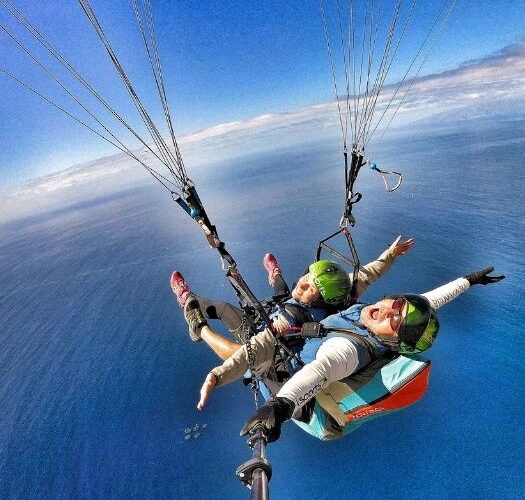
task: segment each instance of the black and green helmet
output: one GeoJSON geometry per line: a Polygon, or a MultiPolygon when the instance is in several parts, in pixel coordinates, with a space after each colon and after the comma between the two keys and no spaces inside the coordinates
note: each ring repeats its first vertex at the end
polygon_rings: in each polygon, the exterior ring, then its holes
{"type": "Polygon", "coordinates": [[[405,294],[400,296],[404,298],[407,304],[407,311],[399,326],[398,333],[399,352],[409,354],[422,352],[431,347],[437,335],[439,328],[439,323],[434,309],[428,300],[424,296],[415,294],[405,294]]]}
{"type": "Polygon", "coordinates": [[[318,290],[321,297],[325,303],[336,306],[344,304],[351,290],[351,282],[348,273],[338,264],[329,260],[320,260],[308,266],[308,271],[314,284],[318,290]]]}

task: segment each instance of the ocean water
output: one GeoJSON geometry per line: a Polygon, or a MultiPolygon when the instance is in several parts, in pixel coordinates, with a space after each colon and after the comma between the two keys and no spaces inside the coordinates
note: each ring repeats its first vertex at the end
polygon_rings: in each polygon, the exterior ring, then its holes
{"type": "MultiPolygon", "coordinates": [[[[0,499],[242,499],[250,494],[234,477],[235,468],[252,455],[238,431],[254,409],[251,393],[238,383],[216,390],[204,412],[195,410],[199,388],[208,370],[219,362],[202,344],[190,343],[182,316],[167,283],[174,267],[182,271],[195,292],[234,301],[218,259],[194,224],[157,185],[150,184],[0,225],[0,499]],[[184,440],[184,428],[207,424],[197,439],[184,440]]],[[[471,121],[450,128],[419,131],[386,143],[377,164],[404,172],[404,186],[394,194],[385,193],[380,179],[371,171],[363,171],[358,184],[364,196],[354,212],[358,222],[353,232],[363,263],[374,258],[399,234],[417,239],[413,252],[401,258],[389,274],[370,288],[362,299],[372,301],[393,292],[423,292],[469,272],[492,264],[508,278],[494,286],[477,286],[440,311],[441,333],[429,355],[433,362],[430,388],[423,401],[404,411],[369,423],[343,440],[327,443],[319,442],[287,423],[280,441],[267,447],[274,473],[270,485],[273,498],[505,499],[523,498],[525,461],[522,423],[524,402],[523,341],[525,266],[523,262],[525,223],[524,182],[525,132],[524,121],[471,121]]],[[[291,283],[315,254],[317,242],[337,229],[343,198],[341,160],[334,141],[324,141],[215,164],[211,176],[199,170],[193,177],[209,213],[246,279],[260,297],[269,294],[261,259],[266,251],[276,253],[291,283]]]]}

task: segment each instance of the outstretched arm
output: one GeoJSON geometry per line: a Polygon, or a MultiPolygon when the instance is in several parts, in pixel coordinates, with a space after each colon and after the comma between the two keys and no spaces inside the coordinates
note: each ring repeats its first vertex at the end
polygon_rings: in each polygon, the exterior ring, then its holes
{"type": "Polygon", "coordinates": [[[494,271],[494,267],[489,267],[479,271],[477,271],[463,277],[454,280],[442,286],[421,295],[427,298],[434,309],[437,309],[451,301],[474,285],[479,284],[485,285],[498,282],[506,277],[502,275],[498,276],[489,276],[494,271]]]}
{"type": "MultiPolygon", "coordinates": [[[[241,378],[249,368],[248,359],[247,346],[243,345],[219,366],[213,369],[208,375],[201,389],[201,398],[198,405],[198,409],[203,409],[214,387],[224,385],[241,378]]],[[[262,374],[269,369],[273,361],[275,346],[275,342],[272,334],[267,329],[250,339],[250,344],[254,359],[253,366],[256,374],[262,374]]]]}
{"type": "Polygon", "coordinates": [[[357,295],[359,296],[374,282],[389,270],[398,256],[404,255],[411,249],[415,242],[413,238],[410,238],[404,241],[401,241],[402,236],[400,234],[396,239],[376,260],[367,264],[359,269],[357,288],[357,295]]]}

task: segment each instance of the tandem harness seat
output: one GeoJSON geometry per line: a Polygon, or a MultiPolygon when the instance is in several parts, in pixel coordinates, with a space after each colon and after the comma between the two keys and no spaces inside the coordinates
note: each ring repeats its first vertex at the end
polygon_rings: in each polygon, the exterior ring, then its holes
{"type": "Polygon", "coordinates": [[[352,432],[369,420],[400,410],[413,404],[423,397],[428,387],[431,365],[430,361],[421,357],[399,355],[394,358],[381,358],[346,379],[332,383],[317,394],[307,422],[294,420],[297,425],[316,438],[323,440],[332,440],[340,438],[352,432]]]}
{"type": "MultiPolygon", "coordinates": [[[[321,440],[335,440],[352,432],[369,420],[400,410],[413,404],[423,397],[428,387],[431,362],[421,356],[392,354],[378,357],[371,352],[372,362],[345,379],[331,383],[323,389],[304,407],[302,417],[293,420],[296,424],[308,433],[321,440]]],[[[323,337],[326,333],[320,323],[304,323],[302,333],[305,338],[323,337]]],[[[368,344],[357,334],[349,330],[333,328],[352,336],[364,347],[368,344]]]]}

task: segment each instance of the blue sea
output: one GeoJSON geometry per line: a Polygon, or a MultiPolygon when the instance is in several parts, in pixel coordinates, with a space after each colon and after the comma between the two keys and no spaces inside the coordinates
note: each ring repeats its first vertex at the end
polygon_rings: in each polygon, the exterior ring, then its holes
{"type": "MultiPolygon", "coordinates": [[[[235,478],[235,468],[252,455],[238,430],[254,410],[252,394],[239,383],[216,390],[203,413],[195,409],[201,382],[218,360],[202,343],[191,343],[180,311],[167,283],[173,269],[181,270],[194,291],[216,298],[235,301],[216,255],[207,245],[201,231],[154,181],[146,185],[99,196],[3,223],[0,227],[0,499],[244,499],[250,492],[235,478]],[[185,440],[185,429],[200,426],[200,436],[185,440]]],[[[363,169],[357,184],[364,197],[354,210],[357,221],[353,234],[363,263],[373,259],[400,234],[417,240],[412,252],[400,258],[390,273],[369,289],[362,300],[373,301],[393,292],[423,292],[470,272],[491,265],[508,278],[498,284],[473,288],[440,311],[441,333],[429,356],[433,362],[430,387],[422,401],[404,411],[370,422],[341,441],[325,443],[315,440],[290,423],[284,425],[282,438],[266,450],[274,471],[270,486],[273,499],[516,499],[525,497],[524,395],[525,203],[523,198],[525,145],[523,120],[463,121],[453,128],[423,129],[384,143],[377,165],[404,172],[404,183],[396,193],[387,193],[378,175],[363,169]]],[[[336,138],[220,162],[191,174],[209,214],[248,283],[261,298],[270,294],[260,259],[269,250],[278,256],[290,284],[314,257],[318,241],[337,230],[344,199],[342,162],[336,138]]]]}

